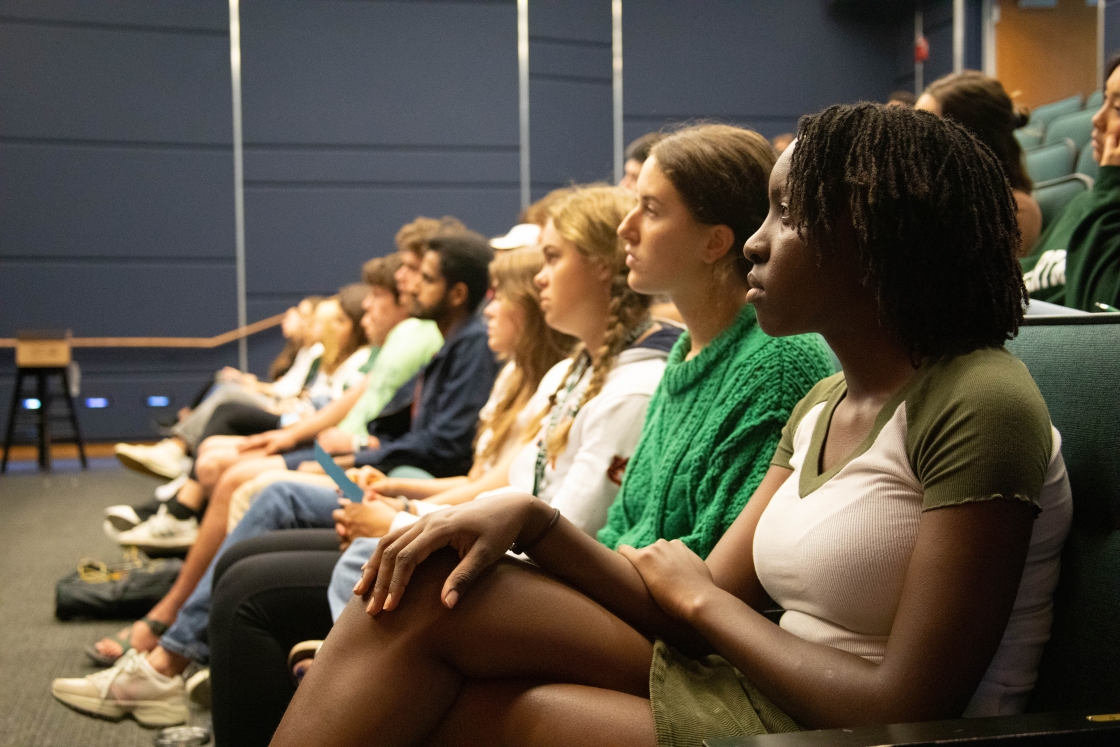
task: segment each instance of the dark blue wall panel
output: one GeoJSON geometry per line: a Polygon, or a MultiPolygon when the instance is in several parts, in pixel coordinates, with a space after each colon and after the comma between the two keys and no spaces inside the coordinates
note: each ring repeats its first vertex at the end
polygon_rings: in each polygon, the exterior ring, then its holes
{"type": "Polygon", "coordinates": [[[924,67],[924,82],[927,86],[939,78],[953,71],[953,40],[952,36],[953,22],[952,0],[928,0],[923,3],[925,35],[930,45],[930,57],[924,67]]]}
{"type": "MultiPolygon", "coordinates": [[[[223,0],[153,3],[143,0],[99,4],[69,0],[0,0],[0,109],[0,337],[28,327],[64,326],[81,336],[211,336],[236,325],[228,6],[223,0]]],[[[242,3],[243,92],[250,322],[281,312],[307,294],[326,293],[357,279],[362,261],[392,251],[395,230],[418,215],[455,215],[486,234],[505,232],[518,212],[516,9],[512,2],[374,2],[280,0],[242,3]]],[[[110,396],[112,408],[81,413],[90,438],[151,436],[144,393],[155,386],[181,404],[220,366],[236,361],[235,344],[212,351],[78,350],[86,394],[110,396]]],[[[250,338],[250,368],[261,375],[283,342],[275,328],[250,338]]],[[[10,393],[11,351],[0,351],[0,402],[10,393]]]]}
{"type": "Polygon", "coordinates": [[[106,262],[90,259],[0,259],[0,297],[5,311],[0,319],[0,337],[12,337],[18,329],[49,327],[71,328],[76,336],[213,336],[236,326],[234,266],[232,260],[191,260],[106,262]]]}
{"type": "Polygon", "coordinates": [[[568,0],[562,3],[534,2],[529,3],[530,63],[531,174],[534,200],[557,186],[613,179],[611,6],[606,0],[568,0]]]}
{"type": "Polygon", "coordinates": [[[1105,41],[1104,48],[1106,60],[1115,54],[1120,53],[1120,0],[1107,0],[1105,7],[1105,41]]]}
{"type": "MultiPolygon", "coordinates": [[[[518,214],[518,166],[516,8],[512,3],[367,2],[283,0],[242,6],[242,34],[244,73],[247,276],[250,307],[262,315],[277,313],[306,294],[327,293],[358,279],[360,266],[368,258],[394,252],[393,237],[400,226],[420,215],[454,215],[485,234],[505,233],[518,214]]],[[[253,340],[254,366],[266,364],[280,344],[253,340]]]]}
{"type": "Polygon", "coordinates": [[[51,24],[81,28],[102,26],[165,30],[191,33],[216,32],[227,35],[229,22],[228,3],[217,0],[163,0],[159,3],[148,0],[114,0],[110,2],[90,2],[86,0],[3,0],[0,4],[0,16],[7,20],[21,20],[42,25],[51,24]]]}
{"type": "Polygon", "coordinates": [[[626,136],[630,139],[667,123],[709,118],[749,125],[768,137],[792,129],[798,117],[834,103],[864,99],[883,100],[895,84],[900,21],[854,20],[829,11],[827,4],[816,0],[791,0],[743,3],[726,0],[694,0],[686,4],[667,0],[650,0],[624,14],[626,136]]]}
{"type": "Polygon", "coordinates": [[[0,22],[0,100],[8,103],[0,109],[0,136],[40,139],[69,139],[85,141],[229,144],[231,135],[231,108],[228,34],[216,32],[190,33],[134,28],[46,26],[6,20],[0,22]]]}
{"type": "Polygon", "coordinates": [[[0,142],[0,222],[0,257],[150,257],[233,258],[234,213],[231,209],[234,183],[230,147],[174,148],[143,145],[124,146],[46,142],[33,143],[0,142]]]}
{"type": "Polygon", "coordinates": [[[392,241],[396,228],[420,215],[436,216],[454,215],[488,235],[506,231],[516,216],[518,195],[516,183],[505,187],[475,186],[467,188],[424,186],[369,187],[365,186],[297,185],[246,188],[248,289],[251,295],[263,292],[332,292],[343,284],[357,281],[363,261],[395,251],[392,241]]]}
{"type": "Polygon", "coordinates": [[[246,143],[437,145],[500,145],[517,147],[517,100],[516,11],[513,4],[488,5],[429,2],[402,3],[380,2],[272,0],[242,6],[243,93],[246,143]]]}
{"type": "Polygon", "coordinates": [[[532,141],[532,180],[540,193],[565,184],[613,180],[613,163],[611,89],[609,78],[606,83],[591,83],[578,81],[532,78],[530,92],[530,104],[534,123],[532,141]]]}
{"type": "MultiPolygon", "coordinates": [[[[2,0],[0,7],[0,171],[0,338],[30,327],[67,327],[79,336],[212,336],[236,326],[228,4],[219,0],[153,3],[141,0],[108,3],[2,0]]],[[[236,360],[235,346],[214,350],[75,349],[74,358],[83,367],[82,396],[109,396],[112,406],[103,410],[78,410],[87,438],[152,437],[147,394],[169,395],[177,406],[185,403],[216,368],[236,360]]],[[[6,417],[14,362],[10,349],[0,354],[0,401],[6,417]]]]}

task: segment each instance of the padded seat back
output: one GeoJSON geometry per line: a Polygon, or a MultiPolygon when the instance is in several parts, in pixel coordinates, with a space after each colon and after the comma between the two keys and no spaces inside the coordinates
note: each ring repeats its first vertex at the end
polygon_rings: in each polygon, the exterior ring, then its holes
{"type": "Polygon", "coordinates": [[[1096,111],[1088,110],[1083,110],[1075,113],[1066,115],[1053,120],[1047,127],[1043,140],[1043,145],[1050,145],[1068,138],[1074,141],[1075,147],[1079,150],[1090,142],[1092,130],[1091,120],[1096,111]]]}
{"type": "Polygon", "coordinates": [[[1084,108],[1096,112],[1103,105],[1103,91],[1099,89],[1090,94],[1087,98],[1085,103],[1084,108]]]}
{"type": "Polygon", "coordinates": [[[1041,144],[1044,131],[1041,129],[1036,129],[1025,127],[1014,130],[1014,135],[1019,142],[1024,151],[1029,151],[1038,148],[1041,144]]]}
{"type": "Polygon", "coordinates": [[[1065,99],[1036,107],[1030,114],[1028,126],[1034,129],[1045,129],[1052,120],[1064,115],[1076,112],[1082,109],[1082,99],[1079,93],[1065,99]]]}
{"type": "Polygon", "coordinates": [[[1078,195],[1093,188],[1093,180],[1080,174],[1073,174],[1066,177],[1036,184],[1032,194],[1038,203],[1042,214],[1042,229],[1045,230],[1053,221],[1059,217],[1069,203],[1078,195]]]}
{"type": "Polygon", "coordinates": [[[1072,140],[1067,138],[1063,141],[1028,152],[1025,156],[1026,167],[1032,182],[1043,182],[1070,175],[1073,171],[1078,152],[1072,140]]]}
{"type": "Polygon", "coordinates": [[[1099,173],[1099,166],[1093,157],[1092,144],[1088,143],[1082,149],[1078,159],[1075,171],[1096,180],[1099,173]]]}
{"type": "Polygon", "coordinates": [[[1120,314],[1095,314],[1083,316],[1033,317],[1007,346],[1026,364],[1046,401],[1052,421],[1062,436],[1062,450],[1071,485],[1074,507],[1072,528],[1063,551],[1060,580],[1055,594],[1052,636],[1044,651],[1039,676],[1029,707],[1030,712],[1081,709],[1115,712],[1120,708],[1120,385],[1120,314]]]}

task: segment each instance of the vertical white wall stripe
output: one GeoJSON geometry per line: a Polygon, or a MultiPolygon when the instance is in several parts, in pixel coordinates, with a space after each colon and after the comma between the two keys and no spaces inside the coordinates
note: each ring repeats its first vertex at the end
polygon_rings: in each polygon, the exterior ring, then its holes
{"type": "Polygon", "coordinates": [[[519,79],[519,121],[520,143],[520,179],[521,205],[523,209],[529,206],[531,198],[529,103],[529,41],[528,0],[517,0],[517,44],[519,79]]]}
{"type": "Polygon", "coordinates": [[[624,174],[624,147],[623,72],[622,0],[612,0],[612,73],[613,95],[613,130],[614,179],[616,183],[620,181],[624,174]]]}
{"type": "MultiPolygon", "coordinates": [[[[915,59],[914,66],[915,84],[915,95],[920,96],[924,89],[924,63],[915,59]]],[[[923,13],[920,7],[915,10],[914,23],[914,36],[915,44],[921,39],[924,33],[923,13]]]]}
{"type": "Polygon", "coordinates": [[[997,76],[996,61],[996,27],[999,15],[999,7],[998,0],[982,0],[982,71],[987,75],[993,77],[997,76]]]}
{"type": "Polygon", "coordinates": [[[953,24],[952,28],[953,46],[953,73],[959,73],[965,69],[965,26],[966,20],[965,15],[964,0],[953,0],[953,24]]]}
{"type": "Polygon", "coordinates": [[[1097,88],[1103,89],[1105,82],[1104,76],[1106,59],[1105,40],[1106,6],[1108,0],[1097,0],[1097,88]]]}
{"type": "MultiPolygon", "coordinates": [[[[244,194],[242,119],[240,22],[239,17],[239,0],[229,0],[230,22],[230,50],[232,93],[235,220],[237,305],[238,326],[244,328],[247,324],[244,194]]],[[[239,340],[239,366],[242,371],[248,371],[248,340],[242,336],[239,340]]]]}

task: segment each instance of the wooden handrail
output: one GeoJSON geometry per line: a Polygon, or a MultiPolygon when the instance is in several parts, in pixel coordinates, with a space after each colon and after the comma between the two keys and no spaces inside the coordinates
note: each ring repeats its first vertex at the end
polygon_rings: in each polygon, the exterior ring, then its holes
{"type": "MultiPolygon", "coordinates": [[[[73,337],[70,342],[72,347],[137,348],[186,348],[209,349],[217,347],[280,324],[286,312],[209,338],[189,337],[73,337]]],[[[15,348],[16,338],[0,338],[0,348],[15,348]]]]}

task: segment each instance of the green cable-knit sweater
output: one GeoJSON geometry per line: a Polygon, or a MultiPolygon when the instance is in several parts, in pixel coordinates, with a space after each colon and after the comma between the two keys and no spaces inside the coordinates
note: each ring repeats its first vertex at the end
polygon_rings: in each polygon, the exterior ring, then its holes
{"type": "Polygon", "coordinates": [[[680,539],[702,558],[707,556],[744,507],[766,473],[792,409],[818,381],[834,373],[832,361],[820,339],[814,334],[772,339],[758,328],[753,306],[746,305],[732,324],[692,360],[685,360],[692,346],[688,333],[682,335],[669,356],[664,375],[649,404],[647,417],[638,445],[628,465],[621,489],[610,509],[606,526],[597,534],[600,542],[613,549],[623,544],[641,548],[661,538],[680,539]]]}

